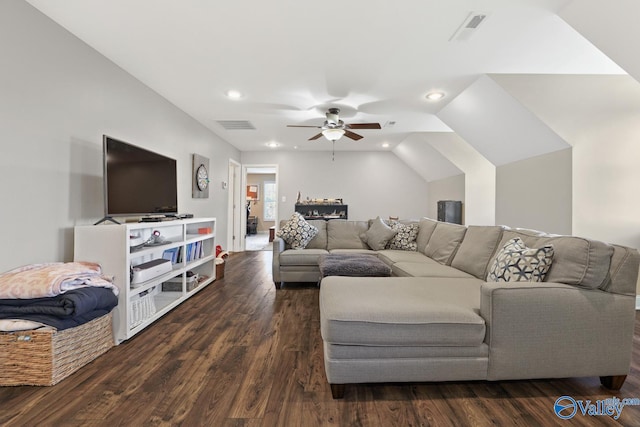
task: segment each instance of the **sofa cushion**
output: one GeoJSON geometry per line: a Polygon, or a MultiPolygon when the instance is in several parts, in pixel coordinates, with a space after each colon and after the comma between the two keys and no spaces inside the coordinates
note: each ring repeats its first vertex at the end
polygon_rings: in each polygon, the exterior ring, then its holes
{"type": "Polygon", "coordinates": [[[370,249],[333,249],[327,252],[334,254],[376,254],[376,252],[370,249]]]}
{"type": "Polygon", "coordinates": [[[336,219],[328,220],[327,227],[327,233],[328,239],[327,248],[328,250],[337,249],[369,249],[366,243],[365,244],[359,236],[368,230],[368,221],[356,221],[336,219]]]}
{"type": "Polygon", "coordinates": [[[431,263],[437,263],[435,261],[420,252],[406,251],[386,249],[377,252],[379,258],[383,261],[389,265],[399,262],[408,262],[431,263]]]}
{"type": "Polygon", "coordinates": [[[314,226],[308,223],[301,214],[295,212],[291,217],[277,233],[276,235],[284,240],[290,245],[292,249],[304,249],[313,237],[318,233],[318,229],[314,226]]]}
{"type": "Polygon", "coordinates": [[[532,230],[514,229],[516,230],[504,230],[502,244],[515,237],[520,237],[528,247],[537,247],[552,244],[554,248],[554,256],[553,263],[547,274],[545,281],[563,283],[593,289],[607,285],[613,247],[605,243],[580,237],[552,235],[532,230]]]}
{"type": "Polygon", "coordinates": [[[382,221],[379,215],[376,219],[372,220],[368,230],[361,235],[362,240],[373,250],[380,250],[384,249],[389,241],[396,235],[397,231],[393,229],[382,221]]]}
{"type": "MultiPolygon", "coordinates": [[[[475,278],[471,275],[458,269],[435,262],[428,263],[420,262],[398,262],[392,265],[392,272],[394,276],[405,277],[431,277],[454,278],[475,278]]],[[[483,283],[480,279],[476,279],[479,283],[483,283]]]]}
{"type": "Polygon", "coordinates": [[[552,245],[546,245],[539,248],[528,248],[519,237],[515,237],[506,243],[496,256],[487,276],[487,281],[492,282],[513,282],[517,281],[536,282],[542,282],[551,266],[554,253],[554,249],[552,245]]]}
{"type": "Polygon", "coordinates": [[[612,245],[614,250],[611,260],[609,279],[599,288],[609,292],[635,296],[636,294],[636,276],[640,262],[640,256],[638,250],[618,245],[612,245]]]}
{"type": "Polygon", "coordinates": [[[417,249],[418,251],[424,253],[426,247],[430,238],[438,223],[438,221],[427,218],[422,218],[419,222],[419,230],[417,238],[416,237],[417,249]]]}
{"type": "Polygon", "coordinates": [[[308,224],[315,226],[318,230],[317,234],[310,240],[305,249],[327,249],[327,220],[307,220],[308,224]]]}
{"type": "Polygon", "coordinates": [[[501,239],[503,228],[499,226],[468,226],[467,230],[461,243],[451,263],[451,266],[473,275],[473,276],[484,279],[486,276],[488,264],[498,245],[501,239]]]}
{"type": "Polygon", "coordinates": [[[466,227],[461,225],[440,222],[439,221],[425,249],[425,255],[444,265],[449,265],[454,257],[456,251],[466,232],[466,227]]]}
{"type": "Polygon", "coordinates": [[[320,256],[328,254],[327,250],[319,249],[310,249],[300,250],[288,249],[280,253],[279,260],[281,266],[289,266],[293,265],[300,266],[308,265],[317,266],[320,256]]]}
{"type": "Polygon", "coordinates": [[[339,277],[335,276],[323,279],[320,292],[321,331],[324,342],[334,344],[387,346],[481,346],[485,336],[485,322],[478,314],[480,305],[480,287],[478,279],[381,278],[339,277]]]}
{"type": "Polygon", "coordinates": [[[416,240],[419,230],[419,223],[409,223],[409,224],[398,222],[393,222],[390,227],[397,232],[395,235],[389,242],[387,246],[388,249],[393,249],[411,251],[417,251],[417,246],[416,240]]]}
{"type": "Polygon", "coordinates": [[[613,249],[611,245],[598,241],[572,236],[558,236],[539,239],[540,244],[552,244],[554,248],[554,261],[546,277],[546,281],[570,284],[592,289],[598,288],[607,282],[613,249]]]}

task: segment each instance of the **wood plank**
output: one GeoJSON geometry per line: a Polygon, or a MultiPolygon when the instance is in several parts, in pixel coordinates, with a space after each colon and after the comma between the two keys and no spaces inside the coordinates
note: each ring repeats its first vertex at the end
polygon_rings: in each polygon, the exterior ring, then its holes
{"type": "Polygon", "coordinates": [[[627,406],[619,419],[577,415],[569,422],[560,420],[553,412],[553,402],[563,394],[590,401],[612,398],[640,398],[640,315],[636,314],[631,371],[620,391],[612,391],[602,387],[598,377],[587,378],[516,381],[349,385],[342,400],[333,400],[325,377],[318,305],[318,288],[313,284],[288,284],[277,292],[272,283],[270,251],[235,253],[228,257],[224,279],[216,281],[132,339],[114,348],[57,385],[50,387],[0,387],[0,426],[46,425],[77,426],[156,425],[210,425],[234,427],[275,426],[340,426],[347,425],[370,426],[393,425],[435,426],[507,425],[511,426],[596,425],[640,426],[640,406],[627,406]]]}

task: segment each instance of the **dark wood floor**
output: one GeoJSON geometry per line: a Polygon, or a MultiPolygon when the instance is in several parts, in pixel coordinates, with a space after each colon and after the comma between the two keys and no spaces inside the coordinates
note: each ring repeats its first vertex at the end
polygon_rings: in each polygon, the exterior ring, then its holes
{"type": "Polygon", "coordinates": [[[627,406],[617,422],[610,417],[592,417],[579,414],[569,421],[560,420],[553,412],[553,403],[562,395],[593,401],[609,398],[640,398],[640,317],[637,317],[632,371],[620,392],[612,392],[601,387],[597,378],[529,381],[362,385],[348,387],[343,400],[333,400],[324,373],[321,338],[319,332],[318,289],[310,286],[287,286],[276,292],[270,277],[271,252],[246,252],[232,255],[228,260],[225,278],[214,283],[140,334],[110,351],[54,387],[0,387],[0,426],[146,426],[174,425],[193,426],[482,426],[612,425],[640,426],[640,406],[627,406]]]}

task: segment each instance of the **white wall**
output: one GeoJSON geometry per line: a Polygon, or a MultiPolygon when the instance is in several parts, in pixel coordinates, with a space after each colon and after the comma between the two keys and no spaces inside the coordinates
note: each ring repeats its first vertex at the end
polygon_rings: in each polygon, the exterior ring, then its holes
{"type": "Polygon", "coordinates": [[[640,199],[637,195],[640,179],[638,134],[640,136],[640,83],[629,76],[563,76],[505,75],[495,80],[572,145],[572,233],[577,235],[640,248],[640,199]]]}
{"type": "Polygon", "coordinates": [[[637,20],[640,15],[640,3],[636,0],[618,0],[605,2],[601,0],[575,0],[568,3],[558,15],[605,54],[636,79],[640,81],[640,57],[637,53],[637,45],[640,38],[640,28],[637,24],[637,20]]]}
{"type": "Polygon", "coordinates": [[[435,181],[430,181],[428,185],[429,197],[430,195],[429,201],[428,218],[437,219],[437,202],[440,200],[458,200],[463,202],[463,224],[466,224],[465,219],[465,174],[461,174],[455,176],[435,181]]]}
{"type": "Polygon", "coordinates": [[[447,158],[429,144],[429,139],[433,132],[412,133],[393,149],[393,153],[396,155],[424,179],[428,182],[434,181],[462,174],[464,172],[457,167],[447,158]]]}
{"type": "Polygon", "coordinates": [[[463,139],[495,166],[499,166],[543,154],[568,148],[568,144],[542,121],[528,110],[488,75],[483,75],[440,110],[437,115],[442,120],[463,139]]]}
{"type": "Polygon", "coordinates": [[[214,216],[218,218],[218,229],[224,236],[227,222],[227,190],[222,190],[221,181],[227,180],[228,158],[240,159],[239,151],[234,148],[26,3],[21,1],[2,1],[0,5],[0,50],[3,58],[0,73],[0,197],[2,203],[0,229],[6,248],[0,260],[0,272],[27,263],[71,260],[73,256],[73,225],[91,223],[103,216],[102,167],[102,135],[106,134],[177,159],[178,163],[179,211],[200,216],[214,216]],[[209,157],[212,181],[209,199],[191,199],[191,156],[193,152],[209,157]]]}
{"type": "Polygon", "coordinates": [[[631,117],[625,117],[611,123],[602,123],[599,129],[594,131],[574,146],[573,180],[574,184],[573,229],[575,234],[587,236],[606,241],[640,248],[640,169],[637,164],[640,157],[640,149],[638,137],[640,133],[640,110],[631,117]]]}
{"type": "Polygon", "coordinates": [[[279,219],[288,219],[293,212],[297,194],[300,190],[303,199],[310,198],[341,198],[348,207],[349,220],[364,220],[377,217],[397,216],[401,218],[418,218],[426,215],[428,203],[428,191],[426,181],[406,165],[392,152],[335,152],[335,161],[331,161],[331,152],[259,151],[259,152],[242,152],[242,163],[254,165],[263,164],[279,164],[278,174],[279,186],[279,219]],[[286,202],[281,202],[284,195],[286,202]]]}
{"type": "Polygon", "coordinates": [[[455,133],[450,132],[446,133],[441,132],[428,135],[427,139],[431,145],[464,172],[465,186],[464,213],[465,223],[471,225],[495,225],[496,190],[496,177],[495,166],[484,157],[471,145],[455,133]]]}
{"type": "Polygon", "coordinates": [[[572,149],[567,149],[511,163],[496,168],[496,223],[509,226],[535,229],[557,234],[572,234],[572,149]]]}

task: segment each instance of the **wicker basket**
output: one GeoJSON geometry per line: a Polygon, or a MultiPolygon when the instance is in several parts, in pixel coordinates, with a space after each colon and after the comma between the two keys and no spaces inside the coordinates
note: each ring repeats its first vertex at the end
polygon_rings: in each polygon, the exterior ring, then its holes
{"type": "Polygon", "coordinates": [[[152,288],[145,294],[139,294],[138,298],[131,300],[131,308],[130,329],[135,328],[149,319],[156,313],[156,309],[154,297],[154,294],[150,293],[156,288],[152,288]]]}
{"type": "Polygon", "coordinates": [[[49,330],[31,330],[15,332],[0,332],[0,386],[35,385],[53,385],[70,375],[108,350],[114,345],[112,330],[112,315],[111,313],[79,326],[61,331],[49,330]]]}

